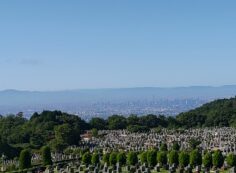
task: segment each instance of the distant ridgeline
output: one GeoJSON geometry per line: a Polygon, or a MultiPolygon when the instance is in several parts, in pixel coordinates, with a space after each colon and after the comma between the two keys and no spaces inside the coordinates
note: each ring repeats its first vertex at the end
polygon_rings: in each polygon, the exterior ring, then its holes
{"type": "Polygon", "coordinates": [[[18,156],[20,150],[24,148],[37,149],[41,148],[42,146],[49,145],[54,150],[62,150],[67,147],[73,145],[78,145],[80,140],[80,135],[86,131],[91,129],[98,130],[109,129],[113,130],[120,129],[127,129],[131,132],[144,132],[148,131],[152,128],[185,128],[200,127],[223,126],[231,126],[236,127],[236,98],[229,99],[225,99],[217,100],[185,113],[182,113],[175,117],[168,117],[161,115],[150,115],[142,116],[130,115],[128,118],[120,115],[113,115],[106,119],[96,117],[91,119],[89,122],[86,122],[79,117],[78,116],[60,112],[61,111],[44,111],[39,114],[35,112],[29,120],[21,116],[21,114],[17,115],[0,116],[0,155],[4,154],[11,158],[18,156]]]}

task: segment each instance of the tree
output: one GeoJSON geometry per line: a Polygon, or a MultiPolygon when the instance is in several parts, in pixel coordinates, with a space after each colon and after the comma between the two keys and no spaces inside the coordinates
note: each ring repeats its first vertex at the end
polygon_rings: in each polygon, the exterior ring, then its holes
{"type": "Polygon", "coordinates": [[[161,143],[160,151],[168,151],[168,149],[167,144],[163,143],[162,145],[161,143]]]}
{"type": "Polygon", "coordinates": [[[95,128],[93,128],[92,131],[92,136],[94,137],[98,137],[98,130],[95,128]]]}
{"type": "Polygon", "coordinates": [[[100,160],[99,159],[99,154],[96,152],[94,153],[93,154],[91,159],[91,163],[94,165],[100,164],[99,163],[100,160]]]}
{"type": "Polygon", "coordinates": [[[154,128],[159,126],[159,121],[156,115],[149,114],[149,115],[144,116],[140,117],[140,122],[142,122],[141,126],[142,125],[150,128],[154,128]]]}
{"type": "Polygon", "coordinates": [[[236,155],[235,155],[232,153],[230,153],[227,157],[226,159],[227,163],[230,167],[232,167],[236,166],[236,155]]]}
{"type": "Polygon", "coordinates": [[[196,149],[194,150],[190,153],[190,165],[195,167],[196,166],[203,164],[202,163],[202,157],[201,153],[198,153],[200,152],[196,149]]]}
{"type": "Polygon", "coordinates": [[[147,152],[147,161],[150,166],[155,166],[157,163],[157,152],[155,150],[151,150],[147,152]]]}
{"type": "Polygon", "coordinates": [[[82,161],[85,165],[89,165],[91,162],[91,154],[89,152],[85,152],[87,153],[84,153],[82,157],[82,161]]]}
{"type": "Polygon", "coordinates": [[[178,157],[179,159],[179,155],[177,151],[176,150],[172,150],[169,154],[168,156],[169,164],[173,165],[173,164],[177,166],[179,162],[178,157]]]}
{"type": "Polygon", "coordinates": [[[117,158],[117,162],[121,165],[125,165],[126,161],[126,154],[124,152],[120,152],[119,154],[118,152],[117,158]]]}
{"type": "Polygon", "coordinates": [[[127,124],[126,119],[125,117],[118,115],[113,115],[109,117],[108,120],[108,126],[110,130],[126,129],[127,124]]]}
{"type": "Polygon", "coordinates": [[[179,154],[179,165],[182,167],[186,167],[189,163],[189,156],[187,152],[183,151],[179,154]]]}
{"type": "Polygon", "coordinates": [[[162,166],[167,164],[167,155],[165,151],[160,151],[162,152],[158,152],[157,157],[158,164],[159,162],[162,166]]]}
{"type": "Polygon", "coordinates": [[[103,158],[102,158],[104,163],[105,163],[109,164],[109,160],[110,154],[109,153],[105,153],[103,156],[103,158]]]}
{"type": "Polygon", "coordinates": [[[177,141],[174,141],[173,144],[172,149],[178,151],[180,150],[180,146],[177,141]]]}
{"type": "Polygon", "coordinates": [[[134,114],[130,115],[131,116],[127,117],[127,124],[128,126],[133,125],[140,125],[140,120],[138,116],[136,115],[132,115],[134,114]]]}
{"type": "Polygon", "coordinates": [[[218,150],[214,152],[212,158],[212,162],[214,167],[217,168],[221,168],[222,167],[224,162],[224,158],[221,151],[219,150],[218,150]]]}
{"type": "Polygon", "coordinates": [[[19,163],[20,170],[21,169],[26,169],[31,167],[31,152],[29,150],[25,149],[26,150],[22,150],[20,154],[19,163]]]}
{"type": "Polygon", "coordinates": [[[208,152],[204,155],[203,159],[203,163],[204,167],[209,168],[213,167],[212,166],[212,154],[209,152],[208,152]]]}
{"type": "Polygon", "coordinates": [[[143,163],[148,163],[147,160],[147,152],[145,151],[140,154],[140,159],[141,163],[142,163],[145,164],[143,163]]]}
{"type": "Polygon", "coordinates": [[[116,152],[112,152],[110,155],[109,160],[110,165],[114,165],[112,166],[116,165],[117,161],[117,153],[116,152]]]}
{"type": "Polygon", "coordinates": [[[51,165],[52,165],[51,151],[50,148],[51,147],[45,146],[43,147],[42,148],[42,154],[43,164],[44,166],[51,165]]]}
{"type": "Polygon", "coordinates": [[[80,139],[80,135],[78,134],[80,134],[77,130],[72,128],[71,125],[67,124],[62,124],[64,125],[60,125],[55,128],[55,138],[57,142],[63,146],[64,146],[64,148],[71,145],[77,145],[80,139]]]}
{"type": "Polygon", "coordinates": [[[130,165],[135,165],[139,162],[138,161],[137,153],[133,152],[129,152],[127,156],[127,163],[130,165]]]}
{"type": "Polygon", "coordinates": [[[91,128],[95,128],[99,130],[103,130],[107,128],[107,124],[106,120],[103,119],[99,117],[93,117],[89,122],[89,123],[91,127],[91,128]]]}

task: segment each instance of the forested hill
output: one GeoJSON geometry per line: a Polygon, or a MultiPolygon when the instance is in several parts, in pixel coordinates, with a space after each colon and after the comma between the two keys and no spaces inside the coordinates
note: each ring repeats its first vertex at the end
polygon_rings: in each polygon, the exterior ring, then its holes
{"type": "Polygon", "coordinates": [[[232,126],[236,127],[236,96],[235,98],[227,99],[222,99],[218,100],[205,104],[202,106],[188,112],[179,114],[176,118],[177,120],[180,124],[180,126],[187,127],[201,127],[222,126],[232,126]]]}

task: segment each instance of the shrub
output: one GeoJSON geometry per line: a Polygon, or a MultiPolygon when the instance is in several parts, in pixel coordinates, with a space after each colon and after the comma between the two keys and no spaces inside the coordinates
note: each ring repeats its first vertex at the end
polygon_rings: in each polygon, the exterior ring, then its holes
{"type": "Polygon", "coordinates": [[[52,163],[51,152],[50,147],[46,146],[44,147],[42,147],[42,154],[43,164],[44,166],[48,165],[52,165],[52,163]]]}
{"type": "Polygon", "coordinates": [[[20,170],[21,169],[26,169],[31,167],[31,153],[30,151],[26,149],[27,150],[22,150],[20,154],[19,163],[20,170]]]}
{"type": "Polygon", "coordinates": [[[133,152],[129,152],[127,158],[127,163],[130,165],[134,165],[138,163],[138,160],[137,153],[133,152]]]}

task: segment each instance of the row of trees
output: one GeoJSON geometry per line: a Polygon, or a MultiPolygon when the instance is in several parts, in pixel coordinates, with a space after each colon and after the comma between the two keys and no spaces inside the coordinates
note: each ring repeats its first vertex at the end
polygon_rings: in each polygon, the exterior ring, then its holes
{"type": "Polygon", "coordinates": [[[145,132],[151,129],[152,128],[158,127],[162,127],[167,128],[167,127],[171,128],[178,127],[178,123],[174,117],[166,117],[162,115],[157,116],[155,115],[150,114],[150,115],[143,116],[131,115],[127,117],[126,117],[119,115],[113,115],[105,119],[97,117],[93,118],[89,121],[89,124],[91,128],[95,128],[99,130],[104,130],[108,129],[110,130],[127,129],[133,132],[145,132]]]}
{"type": "MultiPolygon", "coordinates": [[[[128,165],[136,165],[139,161],[140,163],[150,165],[148,166],[153,167],[157,165],[158,162],[163,167],[167,165],[167,164],[172,165],[178,166],[183,168],[189,165],[193,168],[197,166],[203,165],[206,168],[210,169],[214,167],[215,169],[220,168],[223,166],[225,158],[219,150],[212,152],[207,152],[203,155],[197,150],[192,150],[191,152],[183,151],[179,151],[173,150],[169,152],[163,151],[150,150],[139,153],[137,152],[130,152],[127,154],[124,152],[114,152],[102,154],[98,152],[91,153],[89,152],[85,152],[82,157],[82,162],[87,165],[91,164],[96,165],[103,163],[105,163],[111,166],[115,166],[118,162],[121,166],[128,165]]],[[[226,157],[226,161],[230,168],[231,167],[236,166],[236,157],[234,154],[230,154],[226,157]]]]}

